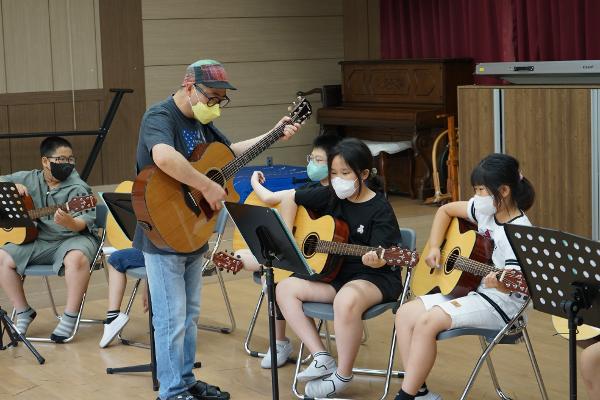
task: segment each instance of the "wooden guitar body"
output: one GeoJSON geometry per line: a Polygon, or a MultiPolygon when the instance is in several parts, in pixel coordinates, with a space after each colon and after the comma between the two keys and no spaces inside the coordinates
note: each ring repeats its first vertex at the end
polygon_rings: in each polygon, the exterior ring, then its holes
{"type": "MultiPolygon", "coordinates": [[[[19,245],[20,244],[30,243],[36,239],[38,235],[38,231],[36,227],[20,227],[16,228],[0,228],[0,246],[3,246],[8,243],[11,243],[19,245]]],[[[31,196],[22,196],[23,205],[27,211],[35,209],[35,205],[31,196]]]]}
{"type": "MultiPolygon", "coordinates": [[[[339,256],[322,253],[317,253],[311,250],[307,243],[307,239],[317,236],[320,240],[333,241],[342,243],[346,243],[349,235],[348,228],[344,222],[337,220],[330,216],[325,216],[318,218],[314,218],[306,208],[299,206],[294,223],[293,232],[296,242],[310,267],[317,273],[322,273],[320,281],[330,282],[338,272],[342,262],[343,258],[339,256]]],[[[233,249],[237,251],[241,249],[248,248],[238,229],[235,229],[233,235],[233,249]]],[[[269,207],[265,203],[261,201],[255,193],[251,192],[244,204],[256,205],[260,206],[269,207]]],[[[274,268],[275,283],[285,278],[291,276],[290,272],[274,268]]]]}
{"type": "MultiPolygon", "coordinates": [[[[576,338],[577,341],[592,341],[597,342],[600,338],[600,328],[583,324],[577,327],[577,331],[576,338]]],[[[569,334],[568,319],[552,315],[552,319],[553,327],[559,335],[566,339],[569,339],[569,334]]]]}
{"type": "Polygon", "coordinates": [[[455,217],[449,225],[441,250],[441,268],[430,268],[425,261],[425,257],[429,254],[429,243],[424,247],[420,260],[415,268],[411,288],[414,294],[418,296],[426,294],[437,288],[442,294],[457,297],[463,296],[473,290],[479,285],[481,278],[454,268],[449,256],[453,254],[459,254],[472,260],[486,264],[490,262],[493,249],[493,241],[477,233],[469,222],[455,217]]]}
{"type": "MultiPolygon", "coordinates": [[[[170,177],[155,166],[148,166],[141,171],[134,183],[132,193],[132,203],[137,219],[149,238],[157,247],[165,249],[173,249],[182,253],[189,253],[197,250],[207,243],[213,232],[216,221],[217,213],[212,211],[208,203],[200,196],[200,201],[194,202],[190,196],[187,186],[170,177]]],[[[191,164],[195,169],[217,182],[221,183],[227,193],[227,201],[236,202],[240,199],[233,187],[233,180],[226,181],[222,174],[221,168],[236,157],[230,148],[220,142],[214,142],[209,144],[202,144],[198,146],[190,158],[191,164]]]]}

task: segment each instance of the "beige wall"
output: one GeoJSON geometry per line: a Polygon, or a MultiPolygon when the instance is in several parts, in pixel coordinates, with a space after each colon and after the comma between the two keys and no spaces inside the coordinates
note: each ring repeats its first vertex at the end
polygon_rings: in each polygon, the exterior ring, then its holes
{"type": "Polygon", "coordinates": [[[0,93],[9,93],[89,89],[102,88],[102,72],[100,54],[100,40],[98,18],[98,0],[1,0],[0,19],[0,93]]]}
{"type": "MultiPolygon", "coordinates": [[[[214,58],[224,63],[232,83],[240,90],[229,92],[232,102],[215,124],[233,141],[249,138],[269,130],[286,111],[297,91],[340,82],[340,69],[338,62],[344,57],[342,0],[323,1],[319,0],[223,0],[215,2],[201,2],[197,0],[143,0],[142,7],[143,18],[146,97],[148,105],[165,98],[179,86],[187,64],[201,58],[214,58]]],[[[264,164],[266,156],[272,156],[275,163],[303,165],[311,142],[319,131],[314,118],[306,124],[300,135],[285,143],[278,143],[256,158],[255,163],[264,164]]],[[[319,99],[314,96],[310,99],[315,110],[320,107],[319,99]]]]}

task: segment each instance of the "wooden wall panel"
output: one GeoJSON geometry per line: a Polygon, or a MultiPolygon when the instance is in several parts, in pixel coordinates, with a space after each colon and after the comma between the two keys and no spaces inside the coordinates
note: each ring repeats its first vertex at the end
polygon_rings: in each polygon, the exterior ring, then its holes
{"type": "Polygon", "coordinates": [[[305,0],[301,1],[263,0],[221,0],[217,2],[203,2],[200,6],[197,0],[143,0],[143,19],[150,19],[203,18],[201,19],[216,18],[249,17],[312,16],[342,15],[341,1],[305,0]]]}
{"type": "MultiPolygon", "coordinates": [[[[10,162],[10,139],[0,140],[0,175],[5,175],[11,173],[10,162]]],[[[0,106],[0,134],[4,133],[9,131],[8,116],[8,106],[0,106]]]]}
{"type": "MultiPolygon", "coordinates": [[[[53,104],[44,104],[18,105],[8,107],[8,117],[10,129],[12,133],[25,132],[38,132],[55,131],[54,109],[53,104]]],[[[44,138],[33,138],[31,139],[18,139],[10,140],[11,164],[11,171],[29,170],[41,168],[39,145],[44,138]]]]}
{"type": "Polygon", "coordinates": [[[98,80],[98,65],[96,46],[92,45],[96,42],[96,33],[94,0],[80,0],[76,1],[60,0],[50,0],[49,4],[51,39],[52,59],[53,85],[54,90],[81,89],[96,88],[100,87],[98,80]]]}
{"type": "Polygon", "coordinates": [[[379,0],[343,0],[343,32],[344,54],[345,60],[380,59],[380,29],[379,0]]]}
{"type": "Polygon", "coordinates": [[[458,87],[458,106],[459,134],[459,191],[462,199],[467,201],[473,194],[473,190],[470,183],[470,175],[473,168],[482,158],[494,151],[493,112],[493,106],[492,89],[488,89],[472,87],[458,87]]]}
{"type": "MultiPolygon", "coordinates": [[[[231,107],[273,104],[289,104],[295,97],[295,93],[299,90],[307,90],[327,84],[335,84],[340,82],[340,66],[333,60],[292,60],[290,61],[255,62],[225,64],[231,83],[239,89],[229,92],[228,96],[232,99],[231,107]]],[[[179,65],[172,66],[146,67],[147,82],[147,101],[148,105],[152,104],[165,98],[170,94],[177,90],[183,78],[186,66],[179,65]]]]}
{"type": "Polygon", "coordinates": [[[2,0],[2,14],[4,26],[4,32],[11,33],[4,36],[4,53],[5,53],[7,92],[28,92],[53,90],[51,62],[49,15],[48,5],[47,1],[29,0],[12,1],[2,0]]]}
{"type": "MultiPolygon", "coordinates": [[[[0,93],[6,93],[6,78],[5,65],[5,61],[4,52],[5,54],[4,45],[4,35],[2,18],[2,14],[0,12],[0,93]]],[[[1,7],[1,0],[0,5],[1,7]]]]}
{"type": "Polygon", "coordinates": [[[199,58],[213,58],[223,62],[240,62],[271,60],[332,58],[339,59],[343,56],[340,45],[342,40],[342,17],[245,18],[194,20],[196,19],[158,20],[144,20],[145,66],[182,64],[187,65],[199,58]],[[202,32],[218,32],[211,36],[211,40],[201,40],[202,32]],[[177,33],[176,40],[173,33],[177,33]]]}
{"type": "MultiPolygon", "coordinates": [[[[101,121],[99,101],[83,101],[75,104],[75,115],[76,127],[73,118],[73,103],[54,103],[56,130],[61,131],[75,130],[75,126],[78,130],[96,130],[100,125],[101,121]]],[[[73,146],[74,153],[77,158],[76,168],[78,172],[82,171],[91,149],[96,139],[94,136],[86,136],[78,137],[74,136],[65,138],[70,141],[73,146]]],[[[91,185],[99,185],[103,183],[102,176],[102,151],[97,159],[87,182],[91,185]]]]}
{"type": "MultiPolygon", "coordinates": [[[[100,27],[102,38],[103,82],[105,88],[118,88],[122,87],[134,89],[134,93],[125,95],[103,147],[104,156],[102,160],[103,178],[105,184],[117,183],[123,180],[135,178],[135,156],[140,123],[145,109],[144,46],[144,42],[142,34],[141,0],[132,0],[124,2],[120,0],[103,0],[99,2],[100,27]]],[[[101,114],[105,113],[113,94],[107,92],[101,114]]]]}
{"type": "Polygon", "coordinates": [[[535,185],[537,197],[533,207],[528,214],[533,223],[552,228],[563,230],[588,237],[591,236],[591,199],[590,176],[591,167],[590,108],[590,89],[556,88],[520,89],[504,88],[505,132],[506,153],[514,156],[520,160],[523,173],[535,185]]]}

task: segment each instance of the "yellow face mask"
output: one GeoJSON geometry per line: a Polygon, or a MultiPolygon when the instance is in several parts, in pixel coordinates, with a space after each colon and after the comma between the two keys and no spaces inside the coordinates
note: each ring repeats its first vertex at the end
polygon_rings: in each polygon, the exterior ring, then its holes
{"type": "MultiPolygon", "coordinates": [[[[203,102],[199,101],[194,105],[191,104],[191,99],[188,98],[191,107],[195,118],[196,119],[203,124],[207,124],[214,120],[220,116],[220,109],[219,104],[214,104],[216,105],[210,107],[203,102]]],[[[196,95],[199,99],[197,92],[196,91],[196,95]]]]}

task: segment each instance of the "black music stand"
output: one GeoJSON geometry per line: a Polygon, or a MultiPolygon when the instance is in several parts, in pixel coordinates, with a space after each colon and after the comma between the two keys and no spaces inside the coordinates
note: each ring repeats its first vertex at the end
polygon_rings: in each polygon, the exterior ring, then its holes
{"type": "Polygon", "coordinates": [[[228,202],[224,202],[226,208],[249,248],[260,264],[264,267],[261,271],[266,277],[268,304],[269,336],[270,342],[272,389],[272,398],[275,400],[279,399],[277,356],[275,332],[275,299],[273,267],[293,272],[298,276],[304,277],[313,274],[297,246],[295,241],[276,209],[228,202]]]}
{"type": "MultiPolygon", "coordinates": [[[[130,193],[100,193],[100,196],[107,206],[110,213],[129,240],[133,241],[137,222],[132,205],[130,193]]],[[[143,364],[124,367],[106,369],[107,374],[113,374],[139,372],[151,372],[154,392],[159,389],[159,383],[157,378],[154,336],[154,328],[152,323],[153,313],[149,287],[147,284],[148,296],[148,305],[150,344],[151,359],[149,364],[143,364]]],[[[193,368],[200,368],[202,363],[196,362],[193,368]]]]}
{"type": "Polygon", "coordinates": [[[535,309],[547,313],[569,319],[569,364],[570,400],[577,400],[577,385],[576,336],[577,326],[584,324],[600,327],[600,243],[575,235],[551,229],[507,224],[505,230],[509,241],[516,255],[527,282],[535,309]]]}
{"type": "MultiPolygon", "coordinates": [[[[0,228],[7,230],[11,230],[14,228],[22,228],[33,227],[34,223],[30,218],[22,198],[19,194],[15,184],[11,182],[0,182],[0,228]]],[[[4,350],[10,347],[17,347],[18,341],[22,341],[35,357],[40,364],[44,364],[45,360],[24,335],[19,332],[13,322],[4,310],[0,306],[0,350],[4,350]],[[3,338],[5,331],[9,338],[9,343],[5,346],[3,342],[3,338]]]]}

